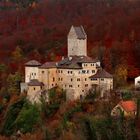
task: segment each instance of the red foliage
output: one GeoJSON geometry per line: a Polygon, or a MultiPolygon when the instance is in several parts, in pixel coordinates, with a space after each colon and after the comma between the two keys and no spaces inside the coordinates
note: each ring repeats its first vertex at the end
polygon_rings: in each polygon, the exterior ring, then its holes
{"type": "MultiPolygon", "coordinates": [[[[45,58],[52,59],[49,55],[51,50],[57,56],[66,55],[66,37],[71,25],[83,25],[88,35],[88,52],[94,47],[97,41],[97,46],[101,41],[108,48],[112,48],[115,41],[120,41],[124,45],[120,47],[126,50],[123,54],[119,54],[127,60],[128,65],[131,65],[133,68],[138,67],[137,72],[130,73],[133,76],[140,73],[139,69],[140,67],[136,62],[138,58],[134,53],[134,47],[133,47],[140,37],[140,20],[139,16],[140,10],[140,1],[131,2],[124,0],[118,2],[114,0],[112,4],[107,1],[76,0],[59,1],[43,0],[34,8],[21,9],[17,10],[14,7],[15,5],[13,4],[13,9],[6,10],[0,11],[0,36],[1,40],[0,47],[1,49],[0,54],[1,60],[8,64],[11,59],[12,58],[8,57],[17,45],[20,45],[23,50],[25,56],[29,60],[29,56],[33,57],[33,50],[37,49],[41,54],[41,59],[45,58]]],[[[12,6],[12,3],[7,3],[8,5],[12,6]]],[[[57,60],[60,58],[56,57],[54,58],[57,60]]],[[[0,5],[2,5],[1,1],[0,5]]]]}

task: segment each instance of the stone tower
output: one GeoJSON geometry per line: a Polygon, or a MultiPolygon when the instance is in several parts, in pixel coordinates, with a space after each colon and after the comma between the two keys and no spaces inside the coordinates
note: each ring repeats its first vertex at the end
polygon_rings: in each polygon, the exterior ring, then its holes
{"type": "Polygon", "coordinates": [[[35,60],[32,60],[28,62],[25,64],[25,83],[27,83],[31,81],[33,79],[38,79],[39,77],[39,68],[37,67],[41,66],[41,62],[40,64],[39,62],[35,60]]]}
{"type": "Polygon", "coordinates": [[[87,36],[85,32],[83,27],[81,26],[77,26],[79,27],[72,26],[68,35],[68,56],[76,56],[74,55],[79,56],[87,56],[87,36]]]}

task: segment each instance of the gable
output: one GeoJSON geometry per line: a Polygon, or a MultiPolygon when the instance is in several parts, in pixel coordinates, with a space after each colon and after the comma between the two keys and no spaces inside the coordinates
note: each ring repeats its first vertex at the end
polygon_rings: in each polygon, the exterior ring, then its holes
{"type": "Polygon", "coordinates": [[[87,37],[83,27],[81,26],[72,26],[68,35],[68,38],[72,38],[81,39],[86,39],[87,37]]]}

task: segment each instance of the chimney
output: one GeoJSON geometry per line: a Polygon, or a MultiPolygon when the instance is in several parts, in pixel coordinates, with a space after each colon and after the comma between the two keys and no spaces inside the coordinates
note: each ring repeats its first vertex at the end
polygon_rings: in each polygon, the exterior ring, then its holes
{"type": "Polygon", "coordinates": [[[58,62],[56,62],[56,66],[58,66],[58,62]]]}

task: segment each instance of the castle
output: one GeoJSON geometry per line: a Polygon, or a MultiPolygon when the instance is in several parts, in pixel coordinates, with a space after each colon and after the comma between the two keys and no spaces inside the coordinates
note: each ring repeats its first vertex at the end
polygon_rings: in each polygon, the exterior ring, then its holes
{"type": "Polygon", "coordinates": [[[31,102],[37,102],[39,101],[39,97],[43,91],[47,91],[52,88],[58,86],[65,90],[66,92],[66,96],[68,100],[73,100],[82,98],[88,93],[90,89],[93,89],[93,87],[99,87],[101,92],[103,93],[112,89],[113,89],[113,76],[101,68],[100,61],[95,59],[93,59],[87,56],[87,36],[85,32],[83,27],[81,26],[76,27],[72,26],[69,33],[67,39],[68,37],[68,55],[66,58],[62,57],[62,60],[57,62],[47,62],[43,64],[42,64],[35,60],[28,61],[25,65],[25,83],[21,85],[22,90],[22,92],[25,87],[27,91],[27,96],[31,102]]]}

